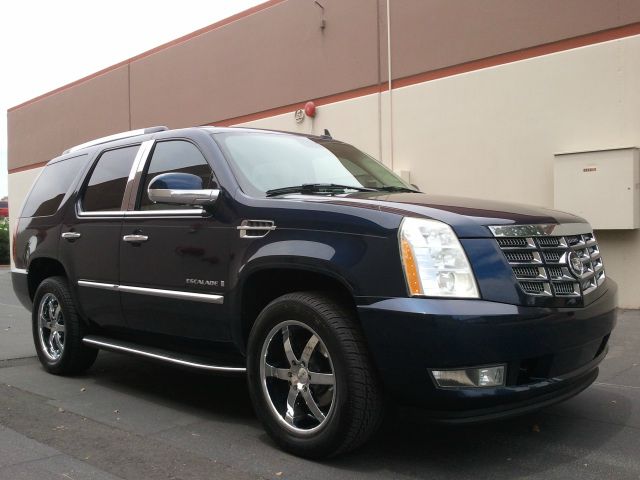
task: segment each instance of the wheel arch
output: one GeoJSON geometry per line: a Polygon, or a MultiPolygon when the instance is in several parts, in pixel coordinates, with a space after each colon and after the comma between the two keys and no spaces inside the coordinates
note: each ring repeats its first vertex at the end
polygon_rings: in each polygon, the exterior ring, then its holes
{"type": "Polygon", "coordinates": [[[357,311],[355,301],[355,291],[352,285],[343,277],[328,269],[306,265],[294,266],[290,265],[277,265],[263,266],[251,270],[241,277],[234,300],[239,320],[233,325],[233,337],[242,352],[246,351],[247,340],[252,326],[262,309],[273,300],[285,294],[300,291],[319,291],[327,293],[352,310],[357,319],[357,311]]]}
{"type": "Polygon", "coordinates": [[[29,264],[27,277],[29,294],[31,300],[33,301],[38,286],[47,278],[55,276],[63,276],[68,278],[66,270],[59,260],[49,257],[39,257],[32,260],[29,264]]]}

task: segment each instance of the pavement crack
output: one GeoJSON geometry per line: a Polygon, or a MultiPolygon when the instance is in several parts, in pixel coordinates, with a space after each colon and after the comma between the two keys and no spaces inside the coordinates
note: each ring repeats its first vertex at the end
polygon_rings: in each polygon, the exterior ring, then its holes
{"type": "Polygon", "coordinates": [[[20,357],[16,358],[4,359],[0,359],[0,369],[13,367],[33,364],[37,362],[35,354],[34,356],[20,357]]]}
{"type": "Polygon", "coordinates": [[[60,453],[55,453],[55,454],[43,456],[36,458],[34,458],[13,463],[9,463],[1,466],[0,471],[11,468],[12,469],[23,465],[27,465],[44,461],[60,457],[64,457],[64,454],[60,453]]]}
{"type": "Polygon", "coordinates": [[[619,384],[600,382],[594,382],[594,385],[598,386],[602,386],[618,388],[631,389],[639,389],[640,391],[640,386],[623,385],[619,384]]]}

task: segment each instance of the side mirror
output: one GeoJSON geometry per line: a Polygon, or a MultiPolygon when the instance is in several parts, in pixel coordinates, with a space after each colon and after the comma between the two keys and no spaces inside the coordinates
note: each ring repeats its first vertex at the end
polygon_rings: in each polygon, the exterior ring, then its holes
{"type": "Polygon", "coordinates": [[[217,199],[220,192],[218,189],[202,189],[202,179],[196,175],[185,173],[167,173],[155,176],[150,183],[148,189],[148,195],[150,200],[155,203],[173,204],[189,206],[205,206],[214,204],[217,199]]]}

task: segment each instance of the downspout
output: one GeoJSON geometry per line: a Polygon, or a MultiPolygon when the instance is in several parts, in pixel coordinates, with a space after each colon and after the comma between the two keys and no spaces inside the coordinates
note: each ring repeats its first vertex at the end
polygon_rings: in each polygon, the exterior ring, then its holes
{"type": "Polygon", "coordinates": [[[392,86],[391,47],[390,11],[390,0],[386,0],[386,6],[387,38],[387,46],[388,74],[388,83],[389,105],[389,134],[390,156],[390,165],[392,171],[394,168],[394,145],[393,112],[392,86]]]}

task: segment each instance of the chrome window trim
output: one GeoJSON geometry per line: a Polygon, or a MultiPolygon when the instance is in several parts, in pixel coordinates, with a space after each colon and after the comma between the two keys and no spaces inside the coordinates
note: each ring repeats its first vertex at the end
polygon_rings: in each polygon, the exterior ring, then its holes
{"type": "Polygon", "coordinates": [[[138,188],[139,179],[143,170],[149,155],[156,140],[146,140],[148,141],[142,142],[132,165],[127,181],[121,207],[122,212],[131,209],[131,196],[135,197],[133,201],[135,204],[135,199],[138,188]]]}
{"type": "Polygon", "coordinates": [[[222,304],[225,296],[221,295],[189,292],[142,287],[131,286],[127,285],[121,285],[83,280],[78,280],[78,285],[81,286],[122,292],[139,294],[169,298],[180,299],[217,304],[222,304]]]}
{"type": "Polygon", "coordinates": [[[109,149],[102,150],[96,159],[94,159],[92,166],[83,179],[83,184],[82,195],[78,195],[76,203],[76,216],[84,218],[103,218],[122,217],[127,209],[129,200],[133,186],[132,183],[134,179],[138,165],[147,156],[151,146],[155,140],[148,140],[137,145],[138,149],[130,170],[120,206],[120,210],[116,211],[106,211],[102,210],[94,211],[84,211],[81,206],[83,196],[96,163],[99,161],[102,154],[109,149]]]}
{"type": "Polygon", "coordinates": [[[77,205],[76,213],[78,217],[87,218],[104,218],[123,217],[125,213],[123,210],[118,211],[103,211],[89,212],[85,212],[81,210],[79,205],[77,205]]]}
{"type": "Polygon", "coordinates": [[[26,269],[15,268],[11,268],[10,271],[11,273],[20,274],[28,274],[28,270],[26,269]]]}
{"type": "Polygon", "coordinates": [[[195,209],[179,209],[157,210],[132,210],[123,212],[125,217],[155,217],[178,216],[205,216],[206,212],[201,208],[197,208],[195,209]]]}
{"type": "Polygon", "coordinates": [[[592,232],[591,226],[587,223],[568,223],[564,224],[531,224],[509,225],[487,226],[495,237],[524,237],[547,236],[567,236],[590,233],[592,232]]]}

